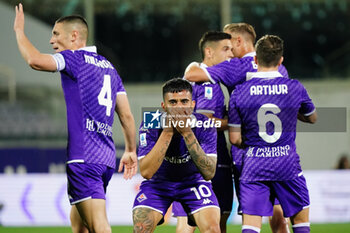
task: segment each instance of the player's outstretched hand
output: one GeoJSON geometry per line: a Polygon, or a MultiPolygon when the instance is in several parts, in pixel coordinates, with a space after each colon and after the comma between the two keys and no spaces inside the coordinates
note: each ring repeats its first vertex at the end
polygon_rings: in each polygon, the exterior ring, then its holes
{"type": "Polygon", "coordinates": [[[15,7],[16,17],[15,15],[14,26],[14,31],[23,30],[24,30],[24,20],[25,22],[24,17],[23,6],[20,2],[19,5],[15,7]]]}
{"type": "Polygon", "coordinates": [[[137,156],[135,152],[124,152],[124,153],[120,161],[118,172],[122,172],[124,167],[124,174],[123,176],[125,180],[130,179],[136,174],[137,170],[137,156]]]}

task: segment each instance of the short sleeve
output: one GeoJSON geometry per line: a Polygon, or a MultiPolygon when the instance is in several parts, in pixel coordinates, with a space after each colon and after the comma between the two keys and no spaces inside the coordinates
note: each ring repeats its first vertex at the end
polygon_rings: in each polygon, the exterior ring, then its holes
{"type": "Polygon", "coordinates": [[[208,156],[212,156],[217,157],[217,131],[215,127],[203,128],[205,127],[201,128],[202,131],[199,139],[197,138],[203,150],[206,154],[208,156]]]}
{"type": "Polygon", "coordinates": [[[308,116],[315,112],[316,109],[304,86],[301,83],[300,85],[302,89],[301,94],[301,103],[299,111],[299,113],[305,116],[308,116]]]}
{"type": "Polygon", "coordinates": [[[225,61],[213,66],[209,67],[206,68],[206,72],[208,77],[210,81],[214,84],[221,82],[222,83],[226,86],[230,85],[230,74],[229,70],[231,66],[230,61],[231,63],[232,59],[229,61],[225,61]]]}
{"type": "Polygon", "coordinates": [[[157,134],[158,136],[157,131],[159,130],[153,129],[145,129],[143,126],[143,121],[139,129],[139,141],[138,154],[137,152],[138,159],[141,159],[147,155],[152,149],[156,143],[158,139],[157,134]]]}
{"type": "Polygon", "coordinates": [[[237,89],[231,94],[229,102],[228,119],[228,125],[231,127],[241,127],[241,119],[238,111],[237,100],[237,93],[238,93],[237,89]]]}
{"type": "Polygon", "coordinates": [[[122,94],[126,94],[126,91],[123,85],[122,79],[121,79],[119,75],[117,75],[117,95],[122,94]]]}
{"type": "Polygon", "coordinates": [[[65,62],[65,66],[63,70],[60,70],[65,72],[71,77],[78,77],[78,75],[76,75],[80,70],[80,69],[82,66],[80,62],[85,60],[78,57],[77,56],[81,55],[82,57],[82,54],[80,54],[71,50],[66,50],[59,53],[63,56],[65,62]]]}
{"type": "Polygon", "coordinates": [[[217,98],[216,98],[218,90],[217,89],[218,85],[220,89],[219,84],[213,84],[207,83],[202,85],[198,84],[194,84],[196,85],[196,112],[199,113],[210,113],[215,114],[217,98]]]}

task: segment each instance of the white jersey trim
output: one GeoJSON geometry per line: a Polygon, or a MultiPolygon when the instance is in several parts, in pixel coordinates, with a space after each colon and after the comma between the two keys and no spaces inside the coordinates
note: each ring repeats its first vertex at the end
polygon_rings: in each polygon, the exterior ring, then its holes
{"type": "Polygon", "coordinates": [[[139,160],[145,157],[147,155],[141,155],[143,156],[139,156],[138,159],[139,160]]]}
{"type": "Polygon", "coordinates": [[[293,225],[292,226],[293,228],[302,227],[310,227],[310,222],[304,222],[306,223],[301,223],[293,225]]]}
{"type": "Polygon", "coordinates": [[[199,113],[210,113],[214,114],[216,112],[212,110],[201,109],[197,109],[196,112],[199,113]]]}
{"type": "Polygon", "coordinates": [[[260,233],[261,228],[260,230],[260,228],[248,225],[243,225],[242,228],[242,230],[252,230],[258,233],[260,233]]]}
{"type": "Polygon", "coordinates": [[[71,206],[72,205],[82,202],[86,200],[92,199],[92,197],[90,196],[73,202],[71,202],[71,206]]]}
{"type": "Polygon", "coordinates": [[[313,114],[316,110],[316,107],[314,110],[308,113],[302,114],[305,116],[309,116],[313,114]]]}
{"type": "Polygon", "coordinates": [[[206,68],[200,67],[206,74],[209,79],[211,83],[216,84],[216,82],[214,81],[209,73],[206,68]]]}
{"type": "Polygon", "coordinates": [[[205,154],[209,157],[217,157],[217,154],[205,154]]]}
{"type": "Polygon", "coordinates": [[[65,60],[62,54],[58,53],[51,55],[53,58],[56,64],[56,72],[59,72],[65,69],[65,64],[66,66],[65,60]]]}
{"type": "Polygon", "coordinates": [[[255,72],[251,77],[251,79],[254,78],[271,79],[273,79],[279,77],[283,77],[283,76],[280,72],[276,71],[269,71],[265,72],[255,72]]]}
{"type": "Polygon", "coordinates": [[[298,175],[298,177],[302,176],[303,174],[303,172],[300,172],[298,175]]]}
{"type": "Polygon", "coordinates": [[[70,160],[66,162],[66,164],[77,163],[82,163],[86,162],[82,159],[77,159],[73,160],[70,160]]]}
{"type": "Polygon", "coordinates": [[[122,92],[117,92],[117,95],[122,94],[127,95],[126,91],[120,91],[122,92]]]}
{"type": "Polygon", "coordinates": [[[256,56],[256,52],[254,51],[249,53],[248,53],[243,56],[243,58],[246,57],[252,57],[256,56]]]}
{"type": "Polygon", "coordinates": [[[166,214],[162,212],[162,211],[149,206],[143,205],[139,205],[135,207],[131,210],[133,210],[139,208],[146,208],[151,209],[160,213],[163,215],[166,214]]]}
{"type": "Polygon", "coordinates": [[[84,47],[77,50],[83,50],[89,52],[97,53],[97,49],[96,46],[86,46],[88,47],[84,47]]]}
{"type": "Polygon", "coordinates": [[[229,123],[228,126],[233,127],[240,128],[241,126],[241,124],[233,124],[229,123]]]}
{"type": "Polygon", "coordinates": [[[190,213],[193,214],[203,209],[209,208],[213,208],[212,207],[220,209],[218,206],[212,205],[208,205],[210,206],[206,206],[198,209],[190,213]]]}

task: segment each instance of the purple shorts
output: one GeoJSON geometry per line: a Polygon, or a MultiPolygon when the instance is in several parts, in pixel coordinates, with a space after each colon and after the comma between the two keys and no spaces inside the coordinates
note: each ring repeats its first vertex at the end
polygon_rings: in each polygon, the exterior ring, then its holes
{"type": "MultiPolygon", "coordinates": [[[[232,172],[231,167],[221,167],[218,165],[219,167],[217,167],[215,176],[212,180],[212,187],[215,194],[219,203],[221,214],[225,213],[226,214],[230,214],[232,210],[233,198],[233,183],[232,172]]],[[[187,216],[187,215],[182,206],[179,202],[174,202],[172,206],[173,217],[182,217],[187,216]]]]}
{"type": "MultiPolygon", "coordinates": [[[[211,183],[206,181],[188,180],[190,181],[177,182],[145,180],[141,184],[139,193],[137,194],[134,202],[133,209],[141,207],[150,208],[160,213],[164,216],[171,204],[175,201],[180,202],[186,214],[191,215],[205,208],[212,207],[219,208],[217,199],[213,191],[211,183]]],[[[163,223],[163,219],[158,223],[159,224],[163,223]]]]}
{"type": "Polygon", "coordinates": [[[293,180],[281,181],[267,181],[245,182],[240,181],[240,203],[243,213],[245,214],[261,216],[272,216],[273,212],[273,206],[275,203],[276,198],[277,198],[282,208],[284,213],[284,217],[290,217],[296,214],[305,208],[309,207],[310,203],[309,199],[309,195],[304,176],[299,176],[293,180]]]}
{"type": "Polygon", "coordinates": [[[175,217],[187,217],[187,214],[182,206],[180,202],[175,201],[174,203],[173,201],[172,208],[172,216],[175,217]]]}
{"type": "Polygon", "coordinates": [[[107,186],[113,174],[115,169],[109,167],[105,165],[97,164],[75,163],[71,163],[66,166],[68,182],[68,193],[70,204],[73,205],[88,199],[105,199],[105,195],[107,186]]]}

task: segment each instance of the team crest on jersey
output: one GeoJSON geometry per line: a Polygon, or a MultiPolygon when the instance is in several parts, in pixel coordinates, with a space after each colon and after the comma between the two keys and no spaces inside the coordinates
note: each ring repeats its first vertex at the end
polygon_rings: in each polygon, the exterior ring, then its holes
{"type": "Polygon", "coordinates": [[[144,146],[142,147],[147,146],[146,133],[141,133],[140,136],[140,141],[139,139],[140,143],[140,146],[144,146]]]}
{"type": "Polygon", "coordinates": [[[209,99],[210,100],[211,100],[213,96],[213,92],[212,87],[205,87],[205,98],[209,99]]]}
{"type": "Polygon", "coordinates": [[[146,195],[144,193],[140,194],[137,198],[138,202],[141,202],[147,199],[146,195]]]}

